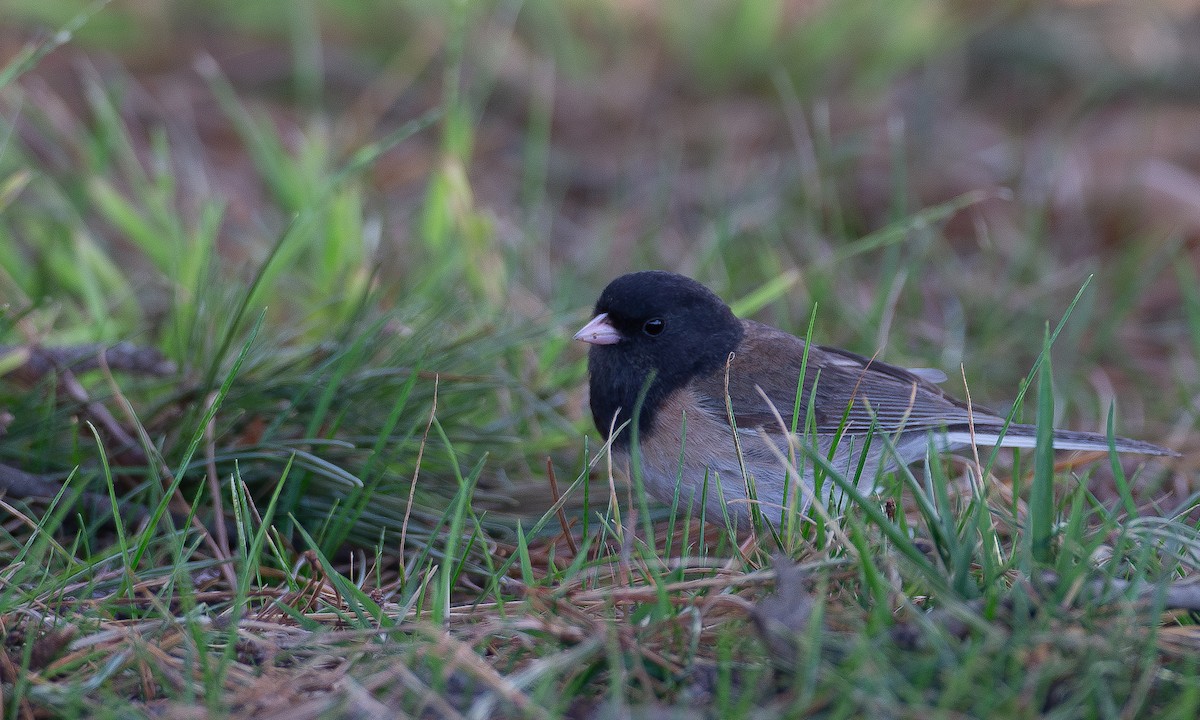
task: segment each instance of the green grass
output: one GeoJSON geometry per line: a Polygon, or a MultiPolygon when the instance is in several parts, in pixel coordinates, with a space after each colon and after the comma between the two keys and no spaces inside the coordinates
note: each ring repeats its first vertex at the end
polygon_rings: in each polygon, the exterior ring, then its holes
{"type": "Polygon", "coordinates": [[[897,471],[869,495],[805,446],[780,448],[783,460],[817,465],[823,486],[848,498],[807,520],[760,515],[740,536],[698,507],[656,508],[609,469],[584,408],[585,356],[569,339],[603,285],[626,268],[673,267],[702,279],[744,313],[812,338],[912,366],[963,368],[974,400],[1015,398],[1014,419],[1133,434],[1191,451],[1200,303],[1184,242],[1129,215],[1117,240],[1089,246],[1054,221],[1066,212],[1050,197],[1003,186],[967,186],[928,200],[917,141],[891,129],[881,157],[868,125],[844,127],[847,104],[870,105],[917,77],[935,97],[936,68],[979,32],[1003,36],[1002,19],[957,17],[936,2],[840,3],[794,18],[788,3],[665,3],[638,16],[611,2],[88,4],[63,1],[9,4],[23,46],[0,76],[0,463],[36,475],[56,496],[0,499],[0,691],[6,717],[124,717],[162,714],[459,717],[658,716],[670,707],[685,717],[1196,717],[1200,703],[1194,617],[1164,607],[1163,589],[1194,577],[1200,546],[1192,465],[1103,461],[1064,467],[1047,451],[934,462],[897,471]],[[174,365],[169,374],[79,367],[30,378],[8,374],[36,348],[121,340],[153,349],[174,365]],[[740,111],[776,129],[765,142],[739,139],[740,111]],[[173,46],[220,36],[237,47],[181,57],[173,46]],[[887,190],[880,204],[870,199],[882,156],[887,190]],[[983,208],[997,201],[1013,211],[994,226],[983,208]]]}

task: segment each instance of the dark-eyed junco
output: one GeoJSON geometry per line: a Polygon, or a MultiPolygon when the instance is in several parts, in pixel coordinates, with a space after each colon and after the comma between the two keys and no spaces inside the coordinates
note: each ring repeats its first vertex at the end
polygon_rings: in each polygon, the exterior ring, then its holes
{"type": "MultiPolygon", "coordinates": [[[[606,440],[619,428],[611,444],[616,459],[629,459],[633,411],[644,388],[645,394],[637,424],[643,482],[650,496],[670,503],[678,490],[679,507],[698,509],[703,489],[709,519],[720,521],[723,511],[743,520],[749,516],[748,489],[751,483],[765,518],[780,519],[786,484],[801,476],[809,493],[792,486],[786,493],[804,508],[814,480],[814,451],[829,459],[837,472],[869,492],[880,473],[925,458],[932,437],[943,451],[979,446],[1035,447],[1036,426],[1011,423],[1000,437],[1006,419],[990,410],[965,405],[935,385],[946,377],[938,371],[906,369],[835,348],[810,345],[805,363],[805,341],[759,322],[738,319],[717,295],[693,279],[667,272],[647,271],[618,276],[603,292],[594,308],[595,317],[574,336],[589,345],[590,404],[595,424],[606,440]],[[787,472],[788,437],[811,451],[792,454],[799,472],[787,472]],[[789,433],[798,407],[798,433],[789,433]],[[732,433],[727,397],[738,435],[732,433]]],[[[1054,431],[1055,449],[1108,451],[1110,439],[1094,432],[1054,431]]],[[[1116,451],[1175,456],[1173,451],[1145,442],[1116,437],[1116,451]]]]}

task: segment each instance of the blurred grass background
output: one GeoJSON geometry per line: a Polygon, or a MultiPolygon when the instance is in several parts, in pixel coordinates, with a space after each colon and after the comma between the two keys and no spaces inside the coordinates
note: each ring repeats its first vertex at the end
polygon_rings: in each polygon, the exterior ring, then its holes
{"type": "MultiPolygon", "coordinates": [[[[277,565],[287,566],[298,522],[325,554],[402,547],[396,571],[405,596],[449,529],[464,535],[451,558],[486,576],[495,542],[521,543],[515,518],[536,519],[552,502],[544,462],[552,457],[564,485],[585,474],[584,352],[568,340],[605,283],[624,271],[657,266],[693,275],[763,320],[802,334],[815,305],[815,339],[902,364],[965,370],[974,401],[1005,408],[1041,350],[1044,327],[1057,321],[1082,285],[1094,276],[1054,349],[1059,424],[1100,431],[1115,401],[1118,431],[1184,451],[1177,470],[1135,476],[1136,502],[1162,514],[1189,505],[1194,492],[1200,322],[1197,257],[1200,222],[1200,4],[1185,0],[1058,2],[711,0],[293,2],[0,0],[0,345],[13,348],[127,340],[160,350],[179,370],[166,378],[80,373],[87,400],[110,408],[134,442],[120,438],[50,375],[31,384],[0,378],[0,463],[116,497],[147,509],[165,502],[173,479],[202,518],[211,521],[210,487],[243,484],[262,507],[279,487],[277,565]]],[[[1118,490],[1100,470],[1091,489],[1100,504],[1116,502],[1118,490]]],[[[104,522],[87,518],[89,543],[116,542],[104,522]]],[[[163,565],[178,548],[167,541],[149,551],[163,565]]]]}

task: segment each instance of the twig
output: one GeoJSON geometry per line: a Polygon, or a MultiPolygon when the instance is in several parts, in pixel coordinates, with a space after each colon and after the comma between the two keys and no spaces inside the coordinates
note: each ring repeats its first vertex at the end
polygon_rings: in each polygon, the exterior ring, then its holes
{"type": "MultiPolygon", "coordinates": [[[[0,493],[10,497],[24,500],[35,499],[53,499],[61,490],[61,483],[42,476],[32,474],[7,465],[0,464],[0,493]]],[[[106,494],[89,492],[85,492],[79,497],[89,514],[99,516],[111,514],[111,502],[106,494]]],[[[127,506],[134,522],[139,523],[149,517],[148,510],[139,506],[127,506]]]]}
{"type": "Polygon", "coordinates": [[[573,557],[578,555],[578,547],[570,530],[563,506],[559,505],[560,494],[554,469],[552,458],[546,457],[546,463],[548,478],[554,504],[559,506],[556,513],[562,529],[563,535],[572,553],[573,557]]]}
{"type": "Polygon", "coordinates": [[[105,353],[108,366],[113,370],[162,378],[177,372],[177,366],[154,348],[139,347],[127,342],[121,342],[114,345],[92,344],[46,348],[33,345],[0,345],[0,357],[18,352],[27,356],[24,362],[5,375],[25,382],[32,383],[53,372],[67,370],[82,372],[100,368],[100,355],[105,353]]]}
{"type": "Polygon", "coordinates": [[[129,455],[131,464],[143,464],[148,460],[135,440],[120,424],[104,405],[92,400],[84,387],[70,370],[62,370],[61,375],[62,384],[69,397],[83,406],[88,416],[95,420],[96,424],[104,429],[107,434],[116,441],[120,453],[129,455]]]}

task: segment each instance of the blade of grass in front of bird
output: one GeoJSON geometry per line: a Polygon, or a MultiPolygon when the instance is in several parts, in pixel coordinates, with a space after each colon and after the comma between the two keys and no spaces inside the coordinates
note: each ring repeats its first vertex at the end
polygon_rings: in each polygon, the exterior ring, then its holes
{"type": "MultiPolygon", "coordinates": [[[[667,546],[663,552],[670,553],[672,540],[675,536],[675,529],[678,516],[680,493],[683,486],[687,441],[687,415],[685,411],[681,418],[681,431],[680,452],[677,464],[677,469],[674,489],[672,493],[671,510],[666,533],[667,546]]],[[[688,522],[691,518],[685,518],[684,523],[688,522]]]]}
{"type": "Polygon", "coordinates": [[[955,528],[953,550],[950,557],[951,586],[959,598],[971,598],[977,593],[978,579],[973,573],[980,563],[979,554],[980,547],[979,534],[977,530],[978,520],[977,515],[982,504],[972,497],[955,528]]]}
{"type": "Polygon", "coordinates": [[[1067,307],[1059,321],[1044,343],[1042,349],[1021,385],[1013,402],[1012,407],[999,431],[999,437],[989,456],[983,468],[983,475],[987,476],[1000,452],[1002,445],[1002,441],[1010,424],[1022,405],[1024,398],[1043,362],[1048,361],[1050,349],[1062,331],[1076,306],[1089,286],[1094,275],[1089,275],[1067,307]]]}
{"type": "MultiPolygon", "coordinates": [[[[932,460],[937,454],[936,440],[931,433],[928,439],[928,452],[931,459],[924,464],[923,482],[918,482],[910,467],[902,464],[898,466],[901,484],[907,486],[911,495],[915,501],[917,514],[922,520],[937,555],[951,572],[947,582],[958,597],[970,597],[974,595],[969,583],[971,566],[974,559],[974,541],[965,541],[964,536],[968,531],[958,525],[947,491],[950,482],[946,476],[943,465],[932,460]]],[[[885,433],[878,436],[885,446],[885,452],[894,455],[898,452],[890,435],[885,433]]]]}
{"type": "Polygon", "coordinates": [[[729,511],[727,496],[724,491],[721,476],[719,471],[712,471],[713,486],[709,486],[715,491],[721,511],[721,518],[728,537],[736,537],[738,532],[738,524],[736,520],[736,516],[729,511]]]}
{"type": "MultiPolygon", "coordinates": [[[[813,303],[805,336],[800,368],[796,381],[796,386],[789,430],[791,438],[798,438],[797,432],[800,426],[802,405],[806,410],[804,417],[806,424],[811,420],[815,420],[812,401],[804,405],[804,380],[807,374],[812,335],[815,327],[817,304],[813,303]]],[[[804,507],[801,489],[792,482],[785,482],[783,494],[783,535],[791,548],[795,542],[803,526],[801,515],[804,507]]],[[[788,477],[805,478],[805,467],[803,455],[798,457],[793,446],[795,442],[788,442],[788,463],[796,472],[788,477]]]]}
{"type": "MultiPolygon", "coordinates": [[[[1049,562],[1052,556],[1055,517],[1054,498],[1054,453],[1053,442],[1054,402],[1050,352],[1051,337],[1048,326],[1038,369],[1038,393],[1035,458],[1034,473],[1030,488],[1028,541],[1031,561],[1038,564],[1049,562]]],[[[1025,570],[1033,571],[1032,565],[1025,570]]]]}
{"type": "Polygon", "coordinates": [[[640,439],[640,418],[646,397],[656,377],[656,372],[652,370],[648,375],[636,398],[630,423],[630,471],[638,513],[640,514],[646,541],[653,545],[655,541],[648,501],[645,489],[640,439]]]}
{"type": "MultiPolygon", "coordinates": [[[[943,560],[953,568],[955,558],[961,555],[960,538],[956,530],[955,516],[949,495],[949,481],[943,474],[939,477],[935,475],[935,470],[926,466],[927,489],[931,492],[932,496],[937,530],[942,542],[941,547],[944,551],[943,560]]],[[[937,449],[931,436],[929,450],[932,454],[931,458],[937,458],[937,449]]],[[[939,466],[934,461],[933,466],[939,466]]]]}
{"type": "Polygon", "coordinates": [[[1088,509],[1086,481],[1079,481],[1073,491],[1066,496],[1062,509],[1065,513],[1065,517],[1056,533],[1058,551],[1054,561],[1060,587],[1071,587],[1082,577],[1092,573],[1094,569],[1091,559],[1095,550],[1103,540],[1103,536],[1091,531],[1088,509]]]}
{"type": "MultiPolygon", "coordinates": [[[[829,459],[821,452],[813,452],[810,456],[811,460],[822,468],[826,475],[848,499],[852,506],[860,508],[872,524],[878,528],[907,559],[911,561],[936,591],[950,590],[945,580],[908,536],[901,532],[899,528],[887,518],[879,506],[861,493],[855,483],[841,476],[833,466],[829,459]]],[[[890,438],[883,434],[882,440],[890,445],[890,438]]],[[[893,446],[889,451],[896,452],[893,446]]]]}
{"type": "MultiPolygon", "coordinates": [[[[821,453],[820,438],[816,416],[817,387],[820,380],[821,372],[818,368],[809,395],[805,417],[805,434],[800,438],[803,452],[802,456],[796,458],[794,465],[802,478],[809,477],[807,473],[811,455],[821,453]]],[[[825,471],[819,463],[812,463],[811,468],[812,490],[814,501],[827,502],[825,471]]],[[[814,528],[813,535],[814,546],[820,549],[827,547],[829,527],[826,527],[825,513],[816,513],[813,519],[814,528]]]]}
{"type": "Polygon", "coordinates": [[[1136,519],[1139,514],[1128,480],[1121,464],[1119,455],[1116,448],[1114,423],[1115,411],[1115,402],[1110,402],[1106,420],[1106,433],[1109,445],[1109,456],[1110,466],[1117,490],[1128,519],[1136,519]]]}
{"type": "MultiPolygon", "coordinates": [[[[991,508],[985,496],[981,495],[972,499],[970,518],[974,519],[974,532],[978,540],[980,550],[976,559],[980,578],[979,582],[985,594],[996,584],[1007,564],[1004,554],[1002,541],[997,532],[991,508]]],[[[964,573],[972,573],[972,568],[965,568],[964,573]]]]}
{"type": "Polygon", "coordinates": [[[937,457],[936,441],[931,434],[929,447],[930,457],[925,469],[926,487],[932,494],[931,515],[926,516],[927,527],[935,541],[935,546],[949,572],[949,583],[958,597],[969,598],[976,594],[972,585],[973,579],[971,571],[976,559],[976,545],[974,528],[968,526],[973,516],[969,504],[960,521],[953,508],[948,491],[950,481],[945,472],[943,464],[933,459],[937,457]]]}
{"type": "MultiPolygon", "coordinates": [[[[870,450],[875,437],[879,432],[877,422],[873,412],[871,424],[862,438],[862,449],[857,451],[857,458],[851,479],[858,486],[863,485],[864,472],[866,471],[866,464],[870,456],[870,450]]],[[[880,467],[871,468],[873,473],[870,485],[874,483],[874,478],[878,478],[880,467]]],[[[854,457],[854,445],[857,441],[857,436],[851,436],[851,457],[854,457]]]]}
{"type": "MultiPolygon", "coordinates": [[[[901,481],[901,485],[906,486],[916,505],[917,515],[923,519],[926,528],[930,535],[930,540],[943,559],[947,556],[952,540],[948,540],[939,493],[939,476],[935,475],[936,463],[925,462],[922,476],[923,483],[917,480],[910,466],[901,464],[896,471],[901,481]]],[[[887,453],[897,457],[898,453],[890,436],[884,435],[882,439],[887,453]]],[[[935,448],[931,437],[929,451],[933,453],[935,448]]]]}
{"type": "Polygon", "coordinates": [[[869,623],[873,631],[877,632],[888,626],[892,611],[890,600],[891,588],[875,560],[875,553],[870,543],[863,521],[854,512],[848,512],[843,516],[849,527],[845,535],[854,547],[855,565],[858,569],[870,599],[869,610],[869,623]]]}
{"type": "MultiPolygon", "coordinates": [[[[731,353],[726,360],[724,379],[724,399],[728,426],[732,437],[746,499],[749,504],[751,527],[757,535],[762,535],[766,526],[761,509],[757,500],[757,494],[754,476],[748,471],[738,426],[729,392],[730,371],[734,355],[731,353]]],[[[723,492],[721,497],[723,504],[727,499],[723,492]]],[[[782,547],[777,536],[775,537],[777,546],[782,547]]],[[[769,530],[774,536],[774,528],[769,530]]]]}
{"type": "MultiPolygon", "coordinates": [[[[590,535],[590,527],[592,511],[591,504],[590,482],[583,482],[582,515],[580,537],[586,540],[590,535]]],[[[590,447],[589,436],[585,434],[582,451],[582,469],[575,482],[571,487],[575,487],[579,483],[581,478],[585,479],[590,476],[590,464],[588,460],[590,453],[590,447]]]]}

